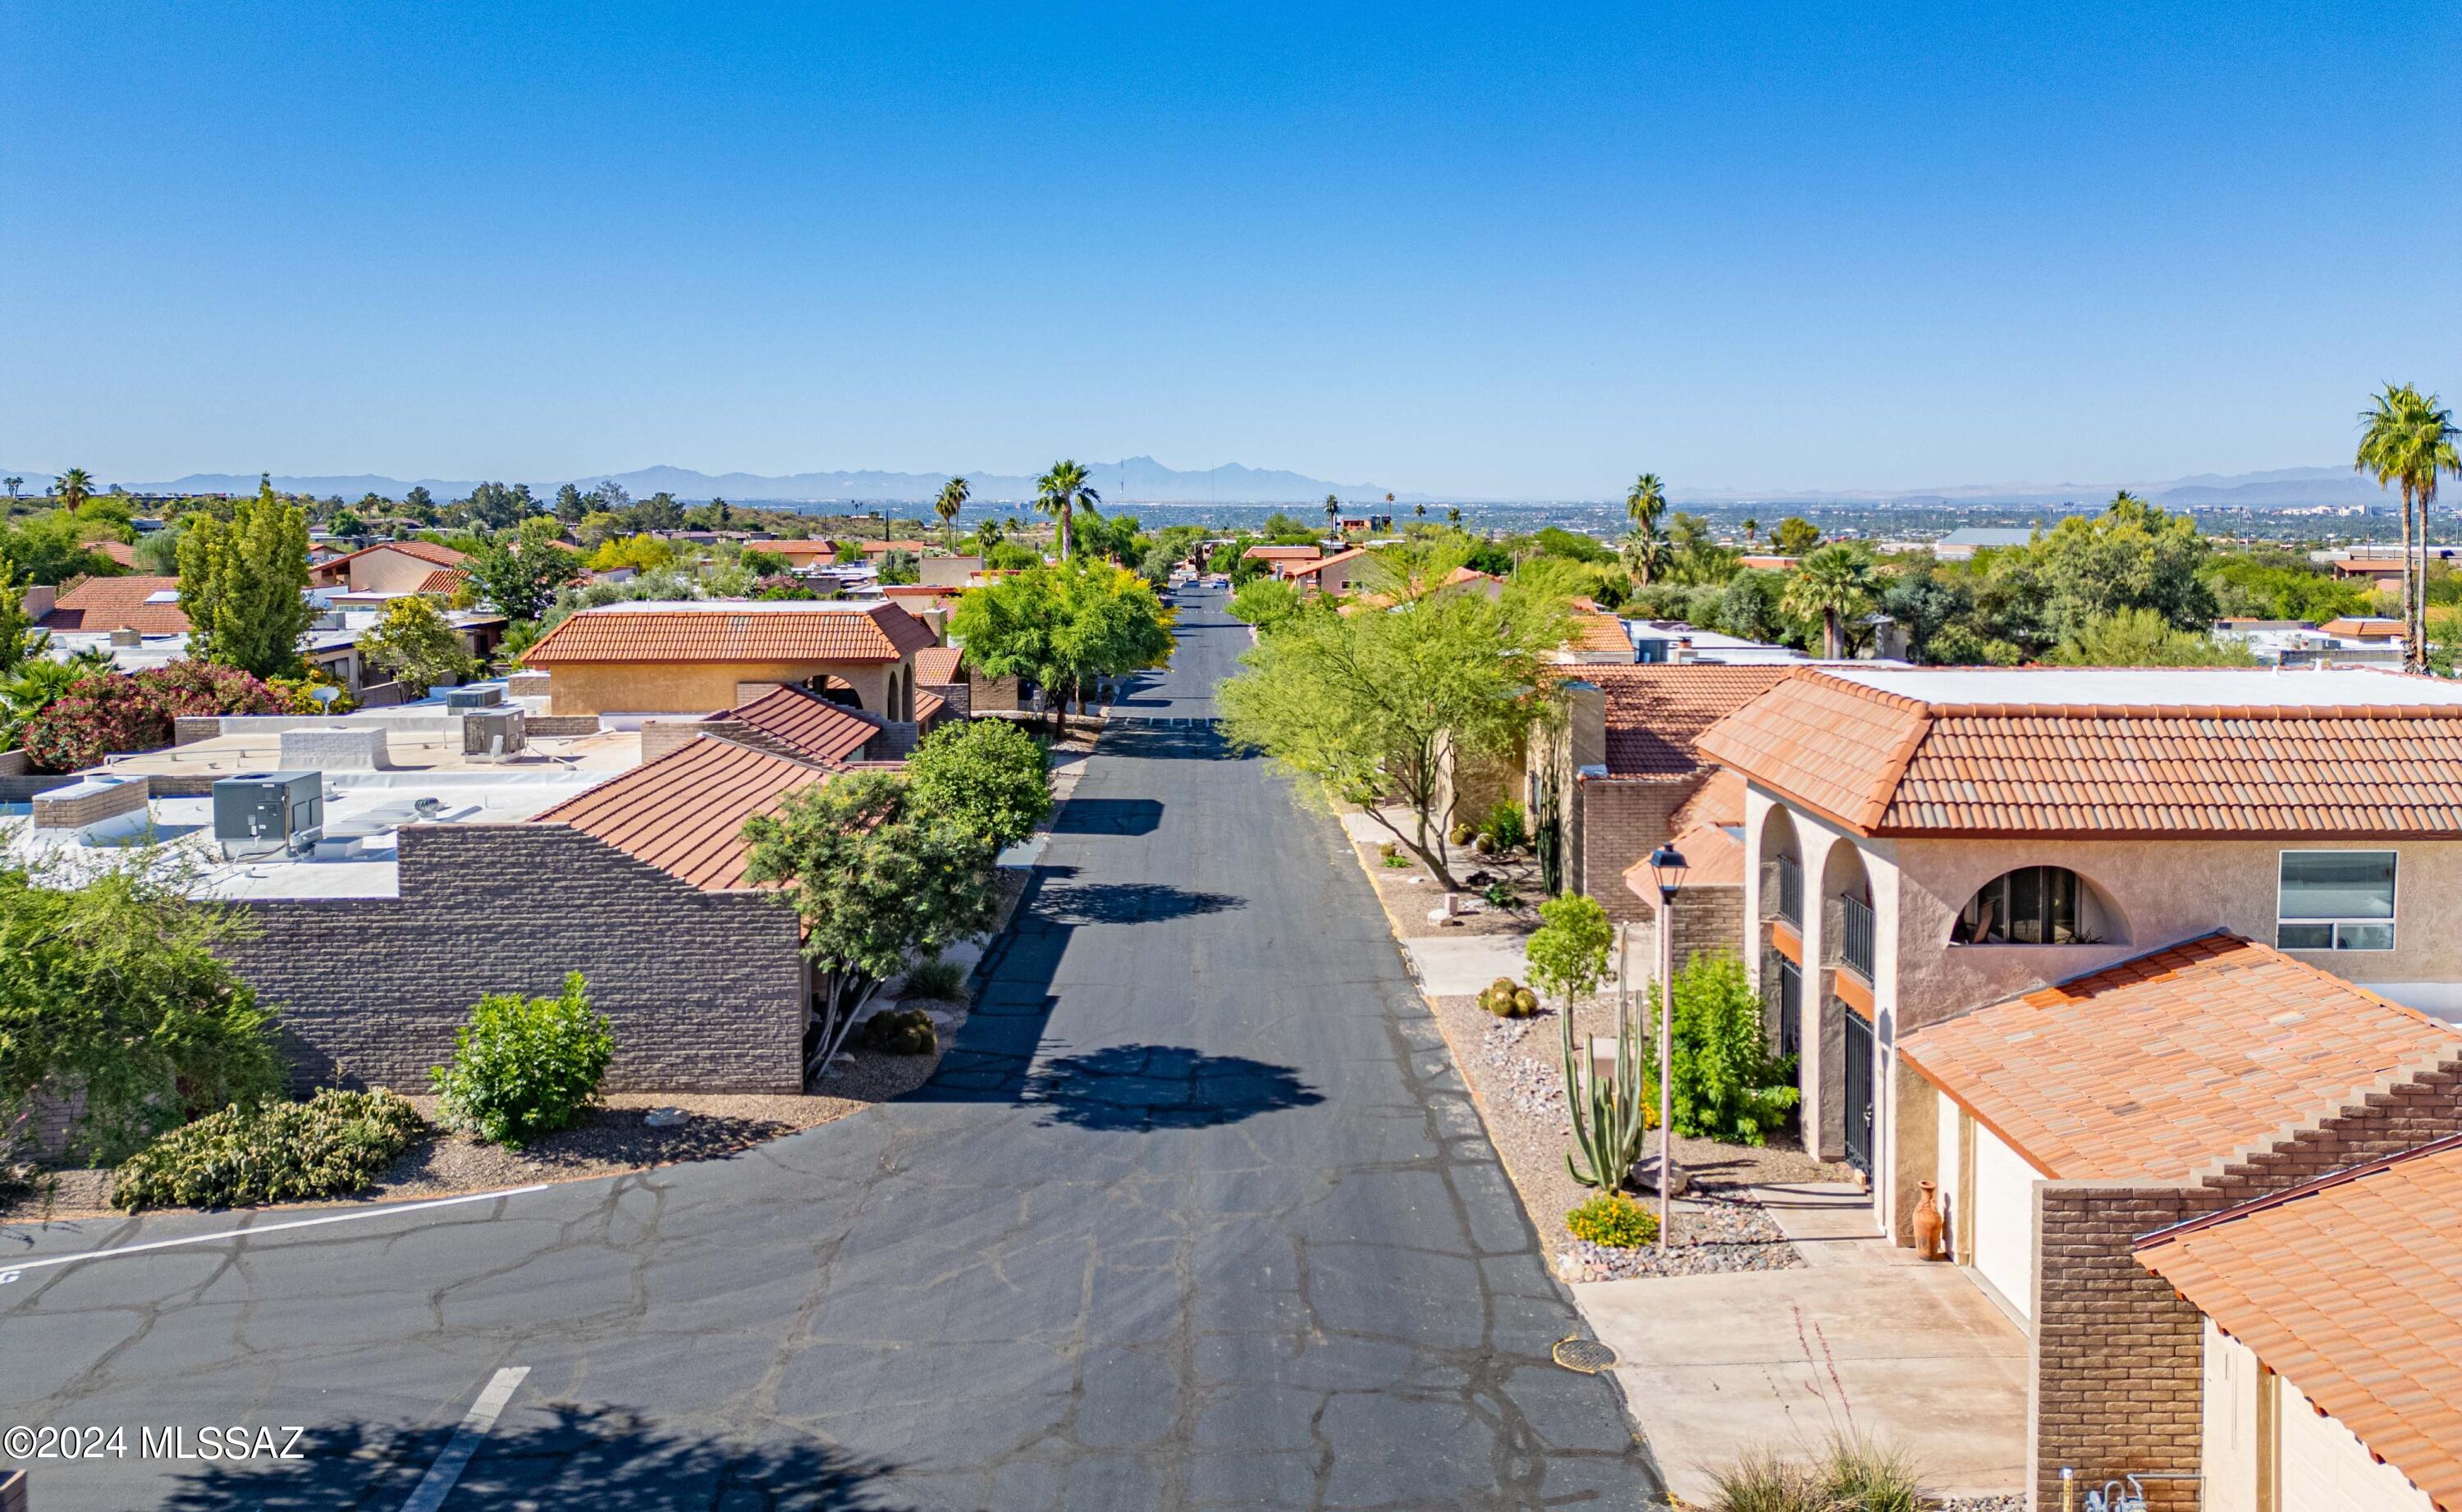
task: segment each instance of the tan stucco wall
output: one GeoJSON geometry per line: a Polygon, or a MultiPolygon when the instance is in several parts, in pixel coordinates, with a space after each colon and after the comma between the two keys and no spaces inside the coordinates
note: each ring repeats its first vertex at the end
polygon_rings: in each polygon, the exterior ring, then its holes
{"type": "Polygon", "coordinates": [[[404,553],[378,549],[358,557],[348,564],[349,587],[355,591],[404,591],[418,588],[428,576],[439,569],[438,564],[404,553]]]}
{"type": "Polygon", "coordinates": [[[889,666],[798,663],[610,663],[556,665],[550,668],[551,712],[556,715],[642,713],[706,713],[736,707],[740,683],[797,684],[821,675],[839,676],[854,689],[865,710],[894,718],[909,717],[892,705],[891,673],[897,671],[901,687],[911,682],[911,661],[889,666]]]}

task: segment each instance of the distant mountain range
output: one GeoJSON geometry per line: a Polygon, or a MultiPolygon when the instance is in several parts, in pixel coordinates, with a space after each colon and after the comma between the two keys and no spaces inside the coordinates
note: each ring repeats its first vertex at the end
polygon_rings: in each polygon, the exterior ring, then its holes
{"type": "MultiPolygon", "coordinates": [[[[1754,491],[1712,488],[1670,490],[1677,503],[1852,504],[1944,507],[2100,503],[2122,486],[2164,505],[2271,509],[2305,505],[2386,503],[2389,497],[2370,479],[2346,468],[2309,467],[2123,483],[1966,484],[1897,491],[1754,491]]],[[[689,502],[720,497],[745,503],[923,504],[935,498],[951,474],[855,470],[768,476],[737,472],[717,475],[664,464],[632,471],[528,481],[545,497],[569,480],[586,490],[611,480],[637,499],[664,491],[689,502]]],[[[1094,487],[1105,499],[1122,502],[1204,504],[1317,504],[1328,494],[1360,510],[1383,502],[1389,490],[1373,483],[1342,483],[1287,471],[1229,464],[1206,470],[1178,470],[1141,455],[1117,462],[1088,464],[1094,487]]],[[[478,480],[427,478],[406,480],[379,475],[274,476],[279,490],[356,500],[371,492],[399,500],[415,483],[441,500],[466,497],[478,480]]],[[[200,473],[165,481],[126,483],[132,492],[213,494],[253,492],[256,476],[200,473]]],[[[1031,476],[966,473],[975,500],[1004,503],[1032,499],[1035,489],[1031,476]]],[[[1482,499],[1396,492],[1396,502],[1577,502],[1581,500],[1482,499]]],[[[52,476],[35,469],[10,470],[38,487],[52,476]]]]}

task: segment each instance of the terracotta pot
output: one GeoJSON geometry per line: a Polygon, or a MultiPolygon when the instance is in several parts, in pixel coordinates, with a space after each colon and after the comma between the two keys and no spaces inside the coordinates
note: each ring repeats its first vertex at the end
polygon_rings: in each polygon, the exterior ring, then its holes
{"type": "Polygon", "coordinates": [[[1912,1233],[1920,1257],[1928,1262],[1946,1258],[1942,1248],[1943,1218],[1936,1197],[1935,1183],[1931,1181],[1918,1182],[1920,1197],[1911,1216],[1912,1233]]]}

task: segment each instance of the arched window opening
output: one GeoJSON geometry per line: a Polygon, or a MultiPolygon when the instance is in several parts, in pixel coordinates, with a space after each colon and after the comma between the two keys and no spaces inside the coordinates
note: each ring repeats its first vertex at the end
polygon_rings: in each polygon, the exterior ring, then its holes
{"type": "Polygon", "coordinates": [[[2062,945],[2090,943],[2094,937],[2086,923],[2084,887],[2074,873],[2061,866],[2039,865],[2018,868],[1991,881],[1976,893],[1961,912],[1951,938],[1954,944],[2062,945]]]}

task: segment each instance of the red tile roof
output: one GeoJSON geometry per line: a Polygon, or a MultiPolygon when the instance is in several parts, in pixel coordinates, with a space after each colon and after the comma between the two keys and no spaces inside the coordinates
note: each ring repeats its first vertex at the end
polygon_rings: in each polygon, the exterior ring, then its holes
{"type": "Polygon", "coordinates": [[[1560,676],[1596,684],[1605,695],[1607,765],[1612,777],[1686,777],[1710,764],[1695,749],[1700,734],[1788,675],[1786,668],[1695,663],[1637,665],[1603,664],[1561,669],[1560,676]]]}
{"type": "Polygon", "coordinates": [[[740,890],[749,885],[744,878],[749,851],[742,833],[746,818],[778,810],[790,791],[827,778],[822,767],[725,741],[702,736],[539,814],[532,822],[568,824],[702,890],[740,890]]]}
{"type": "Polygon", "coordinates": [[[2135,1257],[2326,1413],[2446,1512],[2462,1512],[2462,1141],[2451,1139],[2151,1236],[2139,1245],[2135,1257]]]}
{"type": "MultiPolygon", "coordinates": [[[[1291,561],[1281,569],[1284,577],[1292,579],[1319,575],[1327,568],[1346,564],[1366,557],[1368,553],[1363,548],[1350,548],[1328,556],[1291,561]]],[[[1256,555],[1261,550],[1280,550],[1285,548],[1252,548],[1250,555],[1256,555]]],[[[1287,548],[1312,551],[1316,548],[1287,548]]]]}
{"type": "Polygon", "coordinates": [[[956,647],[936,646],[917,652],[915,662],[918,684],[950,685],[964,680],[965,676],[961,664],[961,651],[956,647]]]}
{"type": "Polygon", "coordinates": [[[1701,753],[1863,834],[2028,834],[2462,835],[2462,706],[2451,684],[2363,671],[2008,670],[1980,673],[1928,669],[1898,674],[1801,670],[1701,735],[1701,753]],[[2078,678],[2127,679],[2133,688],[2176,686],[2182,702],[2061,702],[2063,690],[2096,686],[2078,678]],[[1975,687],[1994,702],[1916,698],[1891,686],[1975,687]],[[2348,690],[2351,703],[2316,702],[2317,690],[2348,690]],[[2008,698],[2033,686],[2044,694],[2037,701],[2008,698]]]}
{"type": "Polygon", "coordinates": [[[1323,554],[1319,547],[1312,545],[1285,545],[1257,544],[1249,547],[1242,553],[1243,557],[1269,562],[1296,562],[1316,560],[1323,554]]]}
{"type": "Polygon", "coordinates": [[[2263,945],[2217,932],[2137,957],[2083,977],[1915,1031],[1900,1039],[1899,1054],[2047,1176],[2062,1179],[2191,1181],[2216,1174],[2230,1161],[2272,1144],[2301,1123],[2335,1113],[2387,1081],[2405,1079],[2462,1052],[2462,1034],[2263,945]]]}
{"type": "Polygon", "coordinates": [[[48,630],[92,632],[126,628],[148,634],[179,634],[190,629],[188,618],[176,602],[145,603],[153,594],[177,592],[179,582],[177,576],[131,575],[88,578],[59,597],[54,608],[37,622],[37,628],[48,630]]]}
{"type": "Polygon", "coordinates": [[[879,725],[830,700],[795,688],[780,688],[738,708],[710,716],[713,720],[736,721],[763,734],[810,760],[833,764],[847,761],[881,733],[879,725]]]}
{"type": "Polygon", "coordinates": [[[914,703],[914,719],[918,724],[926,723],[947,707],[947,701],[943,696],[919,687],[916,692],[914,703]]]}
{"type": "Polygon", "coordinates": [[[319,576],[340,571],[347,574],[347,564],[361,557],[378,552],[396,552],[441,566],[458,566],[467,559],[464,553],[437,543],[420,540],[406,540],[380,543],[313,564],[312,571],[319,576]]]}
{"type": "Polygon", "coordinates": [[[134,546],[126,543],[105,540],[88,543],[88,548],[107,558],[121,567],[132,567],[134,564],[134,546]]]}
{"type": "Polygon", "coordinates": [[[430,571],[414,591],[421,593],[452,594],[468,576],[465,570],[456,567],[441,567],[430,571]]]}
{"type": "Polygon", "coordinates": [[[609,605],[581,610],[555,627],[524,653],[523,662],[531,667],[611,662],[771,663],[892,663],[937,644],[929,628],[896,605],[731,600],[609,605]]]}
{"type": "Polygon", "coordinates": [[[1631,663],[1637,653],[1621,621],[1612,613],[1594,611],[1573,615],[1573,635],[1563,649],[1567,653],[1618,658],[1631,663]]]}

